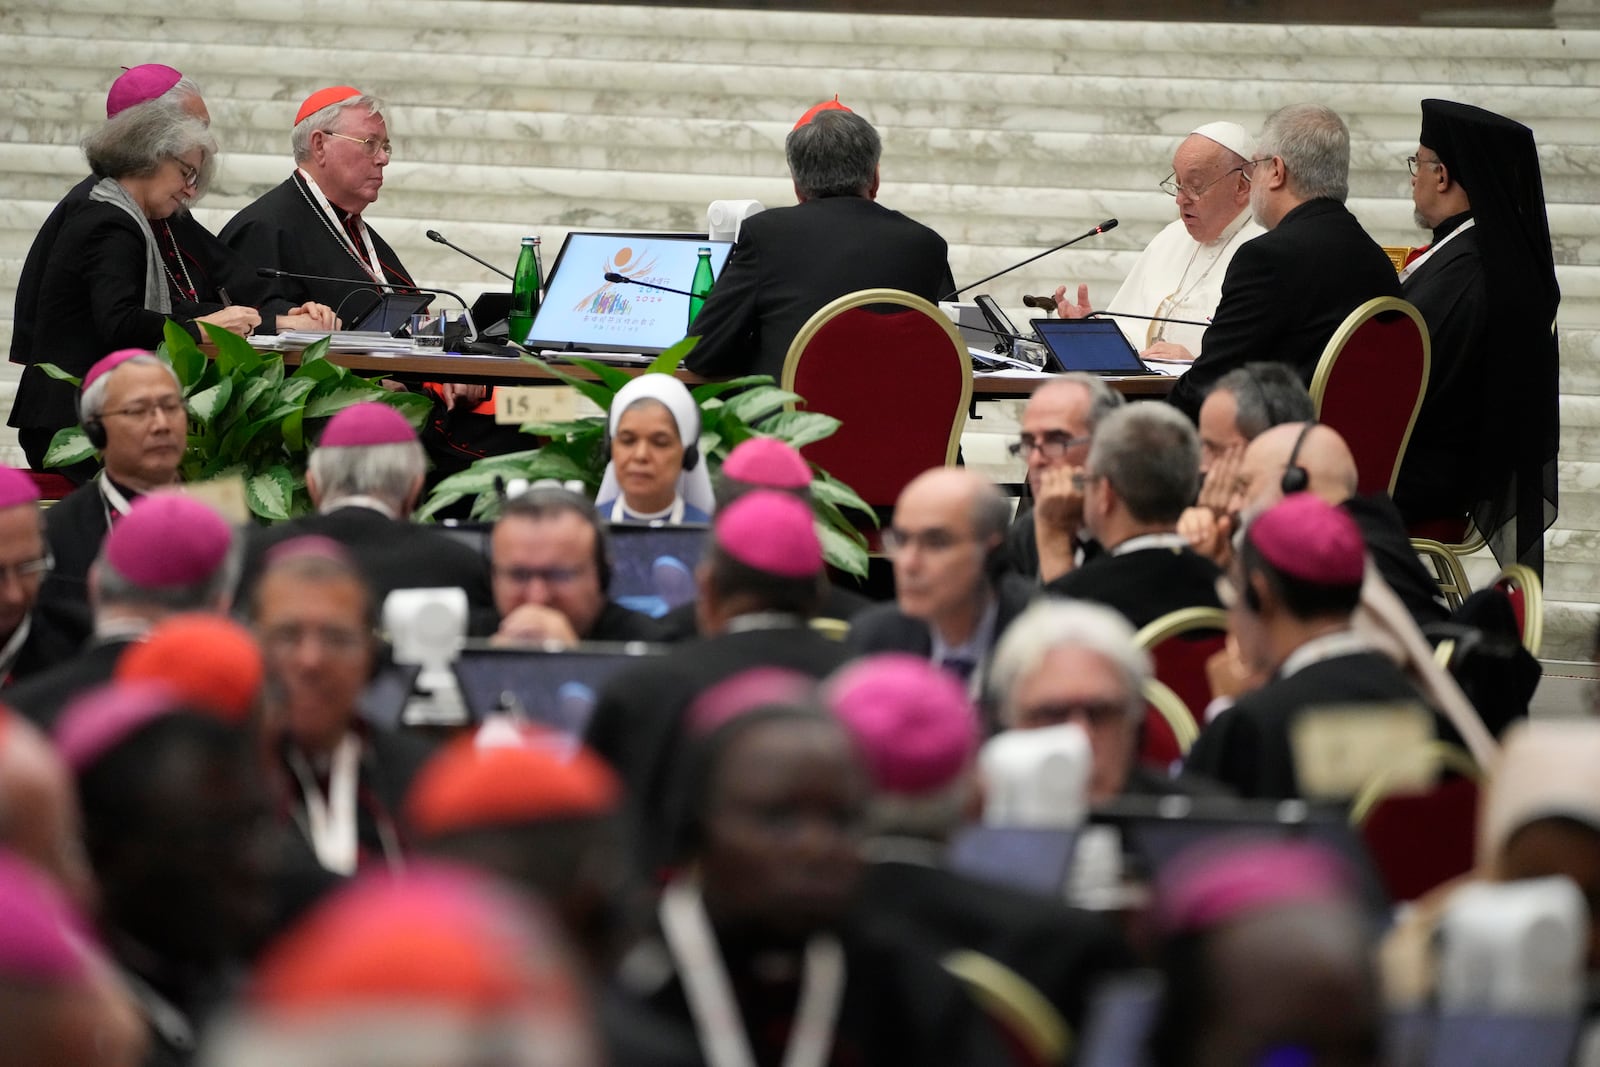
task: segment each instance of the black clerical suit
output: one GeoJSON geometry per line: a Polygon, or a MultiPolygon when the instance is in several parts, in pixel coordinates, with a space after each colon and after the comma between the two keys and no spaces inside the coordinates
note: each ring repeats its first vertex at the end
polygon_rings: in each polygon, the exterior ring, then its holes
{"type": "Polygon", "coordinates": [[[692,372],[716,378],[756,373],[780,377],[790,343],[810,316],[834,299],[862,289],[886,287],[908,291],[935,303],[955,287],[947,264],[947,242],[929,228],[862,196],[835,196],[764,211],[744,221],[738,239],[708,299],[689,331],[701,339],[685,361],[692,372]]]}
{"type": "MultiPolygon", "coordinates": [[[[28,618],[29,630],[15,658],[0,679],[0,687],[11,687],[74,657],[82,646],[82,635],[91,626],[86,604],[82,606],[36,600],[28,618]]],[[[0,703],[6,700],[5,694],[0,691],[0,703]]]]}
{"type": "MultiPolygon", "coordinates": [[[[99,476],[77,489],[45,512],[46,539],[55,563],[41,587],[40,602],[69,622],[69,636],[81,644],[88,639],[92,627],[88,608],[87,581],[89,570],[97,557],[110,526],[113,508],[101,490],[100,479],[108,477],[103,471],[99,476]]],[[[139,492],[112,482],[130,503],[139,497],[139,492]]]]}
{"type": "Polygon", "coordinates": [[[1421,562],[1411,545],[1409,535],[1394,502],[1385,494],[1350,497],[1339,506],[1356,521],[1368,552],[1385,582],[1402,602],[1419,628],[1448,619],[1449,612],[1439,592],[1437,583],[1421,562]]]}
{"type": "Polygon", "coordinates": [[[489,577],[488,561],[479,551],[433,528],[390,517],[370,507],[353,504],[339,506],[324,514],[308,515],[266,527],[254,527],[248,532],[239,589],[246,595],[261,574],[266,554],[275,546],[298,536],[317,535],[331,538],[349,549],[368,581],[375,604],[381,606],[390,592],[400,589],[459,587],[468,595],[470,634],[480,637],[493,633],[498,623],[489,577]]]}
{"type": "MultiPolygon", "coordinates": [[[[129,348],[154,349],[163,342],[167,316],[146,309],[147,242],[136,220],[114,204],[86,199],[69,209],[41,268],[31,314],[32,347],[23,359],[14,345],[13,360],[30,364],[23,372],[8,424],[24,432],[30,462],[39,465],[53,432],[76,423],[76,387],[51,378],[32,363],[50,362],[81,378],[95,362],[114,350],[129,348]]],[[[239,304],[262,292],[259,283],[244,279],[233,254],[185,214],[170,220],[196,293],[192,299],[167,282],[174,320],[199,341],[202,332],[193,319],[218,312],[224,305],[216,288],[238,285],[228,293],[239,304]]],[[[272,321],[289,306],[279,298],[264,299],[263,319],[272,321]]],[[[165,219],[152,222],[158,246],[168,244],[165,219]]],[[[25,297],[19,292],[19,310],[25,297]]]]}
{"type": "Polygon", "coordinates": [[[1103,553],[1046,585],[1045,594],[1095,602],[1118,610],[1136,630],[1171,612],[1190,607],[1222,607],[1215,588],[1220,571],[1214,562],[1186,547],[1161,547],[1137,548],[1120,554],[1115,550],[1103,553]]]}
{"type": "MultiPolygon", "coordinates": [[[[1484,427],[1483,406],[1489,400],[1490,348],[1488,326],[1490,306],[1475,228],[1459,229],[1471,216],[1466,213],[1451,217],[1434,230],[1434,243],[1449,240],[1418,266],[1402,284],[1403,297],[1416,306],[1429,330],[1431,349],[1429,381],[1396,482],[1393,500],[1408,524],[1441,519],[1463,520],[1476,498],[1481,472],[1475,460],[1481,446],[1504,451],[1506,442],[1481,442],[1484,427]]],[[[1507,308],[1506,313],[1516,315],[1519,309],[1507,308]]]]}
{"type": "MultiPolygon", "coordinates": [[[[295,302],[315,301],[333,308],[345,324],[377,298],[380,289],[332,227],[333,223],[321,212],[303,178],[298,172],[236,213],[220,232],[220,238],[246,261],[254,265],[298,273],[350,279],[348,283],[279,279],[284,292],[295,302]]],[[[409,272],[396,254],[372,226],[363,220],[389,285],[405,288],[412,284],[409,272]]]]}
{"type": "Polygon", "coordinates": [[[1402,295],[1392,262],[1342,203],[1325,197],[1307,201],[1286,213],[1274,228],[1239,247],[1225,273],[1219,304],[1205,335],[1203,352],[1177,381],[1168,399],[1194,420],[1209,388],[1226,373],[1252,362],[1271,361],[1289,364],[1309,387],[1324,347],[1349,313],[1373,297],[1402,295]]]}
{"type": "Polygon", "coordinates": [[[673,655],[636,666],[612,678],[602,690],[587,729],[585,741],[615,768],[625,784],[638,828],[637,840],[642,870],[651,875],[670,861],[669,797],[681,747],[683,718],[695,698],[719,683],[753,668],[776,667],[818,680],[832,673],[850,657],[844,645],[819,635],[797,617],[754,628],[736,630],[678,645],[673,655]]]}
{"type": "Polygon", "coordinates": [[[1314,662],[1286,678],[1276,676],[1260,689],[1245,695],[1205,726],[1185,759],[1185,770],[1219,781],[1245,798],[1279,799],[1301,796],[1291,743],[1293,725],[1308,709],[1337,705],[1413,703],[1426,706],[1412,682],[1389,660],[1377,652],[1359,652],[1314,662]]]}
{"type": "Polygon", "coordinates": [[[5,690],[3,700],[47,733],[51,731],[66,706],[83,693],[111,680],[124,652],[140,639],[134,634],[120,634],[102,639],[93,639],[76,655],[5,690]]]}

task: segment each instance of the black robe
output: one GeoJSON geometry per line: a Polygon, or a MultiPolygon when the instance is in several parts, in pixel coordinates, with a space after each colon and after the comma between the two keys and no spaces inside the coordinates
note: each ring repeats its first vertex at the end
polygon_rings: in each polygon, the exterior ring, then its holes
{"type": "MultiPolygon", "coordinates": [[[[109,529],[110,506],[102,495],[97,478],[81,486],[45,512],[46,538],[55,562],[40,591],[40,602],[64,619],[76,621],[81,630],[68,634],[81,645],[90,636],[91,624],[87,592],[87,577],[109,529]]],[[[118,485],[130,503],[139,497],[137,491],[118,485]]]]}
{"type": "MultiPolygon", "coordinates": [[[[245,261],[253,265],[304,274],[350,279],[349,283],[334,281],[277,280],[284,292],[295,305],[311,300],[331,307],[347,325],[355,314],[377,299],[380,289],[332,229],[332,224],[316,206],[296,173],[236,213],[220,232],[221,239],[245,261]]],[[[364,222],[389,284],[401,288],[410,287],[413,278],[395,252],[371,225],[364,222]]]]}
{"type": "Polygon", "coordinates": [[[1385,494],[1351,497],[1340,505],[1357,523],[1367,549],[1381,576],[1401,601],[1419,627],[1446,620],[1450,614],[1439,593],[1438,584],[1421,562],[1411,545],[1409,536],[1394,502],[1385,494]]]}
{"type": "Polygon", "coordinates": [[[1331,658],[1312,664],[1286,678],[1274,678],[1263,687],[1244,696],[1206,725],[1185,760],[1185,769],[1224,784],[1245,798],[1280,799],[1300,797],[1300,787],[1291,745],[1292,724],[1308,709],[1333,705],[1414,703],[1425,706],[1424,700],[1408,678],[1387,658],[1371,651],[1331,658]]]}
{"type": "Polygon", "coordinates": [[[62,711],[76,698],[85,692],[111,680],[122,655],[138,639],[130,635],[92,641],[76,655],[5,690],[3,700],[47,733],[52,731],[62,711]]]}
{"type": "Polygon", "coordinates": [[[586,731],[585,742],[612,765],[625,784],[635,831],[641,871],[651,875],[672,862],[670,832],[676,768],[683,750],[683,719],[694,699],[718,683],[756,667],[777,667],[820,681],[850,658],[844,646],[800,625],[717,635],[678,645],[671,656],[631,668],[611,678],[601,692],[586,731]]]}
{"type": "MultiPolygon", "coordinates": [[[[1482,446],[1504,450],[1505,442],[1483,442],[1485,383],[1491,371],[1488,325],[1490,305],[1475,229],[1468,229],[1454,237],[1402,283],[1402,295],[1419,309],[1431,336],[1430,380],[1395,484],[1394,500],[1407,524],[1443,519],[1462,520],[1479,497],[1479,466],[1474,460],[1482,446]]],[[[1465,221],[1465,215],[1454,217],[1434,232],[1437,242],[1465,221]]]]}
{"type": "Polygon", "coordinates": [[[1190,607],[1221,607],[1215,588],[1220,571],[1215,563],[1185,547],[1181,549],[1154,547],[1121,554],[1105,553],[1044,586],[1047,595],[1092,601],[1116,609],[1137,629],[1171,612],[1190,607]]]}

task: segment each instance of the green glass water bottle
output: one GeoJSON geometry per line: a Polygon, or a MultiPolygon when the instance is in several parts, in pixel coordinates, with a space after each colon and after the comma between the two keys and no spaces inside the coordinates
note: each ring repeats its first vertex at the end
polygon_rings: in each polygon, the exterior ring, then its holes
{"type": "Polygon", "coordinates": [[[540,237],[528,236],[522,239],[521,248],[514,275],[512,305],[508,318],[509,335],[511,340],[520,345],[526,341],[539,306],[542,277],[540,262],[540,237]]]}
{"type": "Polygon", "coordinates": [[[714,283],[714,277],[710,259],[711,253],[710,247],[699,247],[698,252],[698,260],[691,283],[688,316],[688,324],[692,327],[694,321],[704,305],[714,283]]]}

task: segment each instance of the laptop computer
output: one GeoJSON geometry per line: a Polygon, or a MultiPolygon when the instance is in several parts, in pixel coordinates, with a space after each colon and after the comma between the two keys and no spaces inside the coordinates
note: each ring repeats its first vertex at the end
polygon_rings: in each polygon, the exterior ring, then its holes
{"type": "Polygon", "coordinates": [[[608,594],[624,607],[658,618],[675,608],[694,600],[697,594],[694,572],[704,552],[711,528],[706,524],[654,525],[639,523],[613,523],[608,526],[612,561],[612,572],[608,594]]]}
{"type": "Polygon", "coordinates": [[[1048,350],[1046,369],[1058,372],[1078,371],[1117,376],[1146,376],[1160,374],[1146,365],[1114,321],[1100,318],[1066,319],[1039,318],[1030,320],[1031,325],[1048,350]]]}
{"type": "Polygon", "coordinates": [[[710,247],[713,278],[720,276],[733,242],[711,240],[695,233],[615,233],[569,232],[549,272],[544,296],[524,347],[535,350],[656,355],[687,335],[689,298],[700,247],[710,247]],[[675,294],[637,284],[607,282],[606,273],[616,273],[639,282],[681,291],[675,294]]]}
{"type": "Polygon", "coordinates": [[[520,714],[534,722],[573,736],[582,736],[605,683],[620,670],[660,654],[664,646],[629,643],[594,642],[556,651],[527,648],[504,648],[470,641],[460,654],[453,668],[469,717],[475,723],[494,713],[507,712],[520,714]]]}

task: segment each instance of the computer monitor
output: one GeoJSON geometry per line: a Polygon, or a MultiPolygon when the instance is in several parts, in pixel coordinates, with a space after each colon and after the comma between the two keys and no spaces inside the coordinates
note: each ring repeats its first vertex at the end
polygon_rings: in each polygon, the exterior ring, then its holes
{"type": "Polygon", "coordinates": [[[612,523],[609,527],[613,573],[608,594],[624,607],[658,618],[670,611],[694,600],[697,594],[694,572],[703,555],[710,528],[707,524],[654,525],[639,523],[612,523]]]}
{"type": "Polygon", "coordinates": [[[611,643],[595,642],[559,650],[496,647],[470,641],[455,663],[455,674],[467,712],[475,723],[494,713],[510,712],[572,736],[582,736],[603,687],[616,672],[661,654],[663,647],[636,643],[611,643]]]}
{"type": "Polygon", "coordinates": [[[685,337],[689,331],[688,306],[700,247],[710,247],[713,276],[719,278],[733,244],[692,234],[569,232],[549,272],[544,297],[524,346],[532,350],[551,350],[656,354],[685,337]],[[681,291],[675,294],[637,284],[607,282],[606,273],[617,273],[636,281],[681,291]]]}

